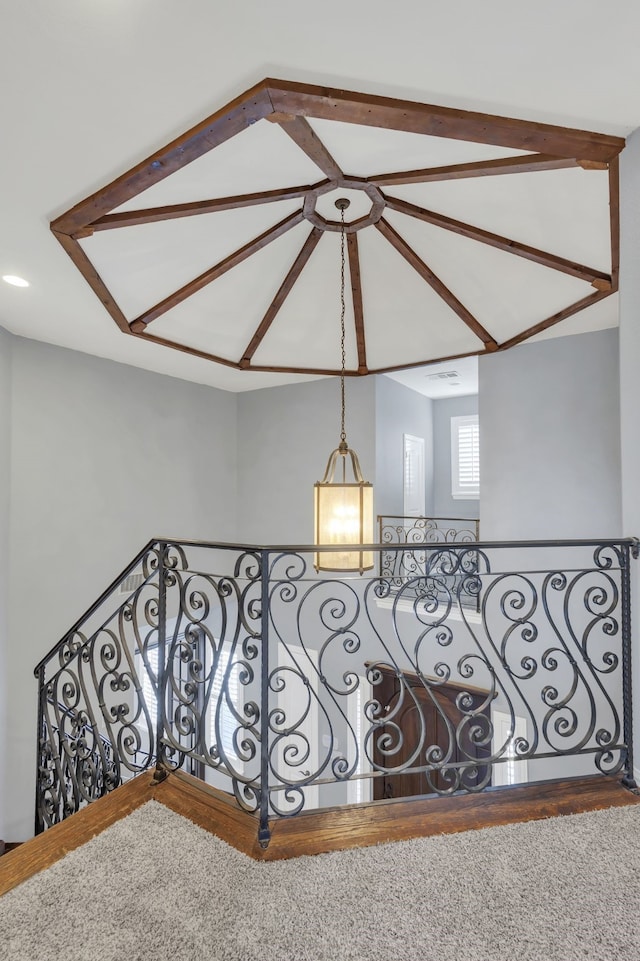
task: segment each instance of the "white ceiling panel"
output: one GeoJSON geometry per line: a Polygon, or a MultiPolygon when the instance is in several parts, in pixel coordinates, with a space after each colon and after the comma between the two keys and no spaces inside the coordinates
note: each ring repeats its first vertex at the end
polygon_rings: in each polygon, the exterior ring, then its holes
{"type": "Polygon", "coordinates": [[[240,133],[211,150],[117,208],[118,212],[230,196],[314,183],[325,179],[324,175],[278,125],[265,120],[260,120],[240,133]]]}
{"type": "Polygon", "coordinates": [[[213,282],[148,325],[149,333],[235,361],[239,361],[310,231],[309,225],[303,222],[226,273],[213,282]]]}
{"type": "Polygon", "coordinates": [[[375,228],[369,228],[359,234],[359,245],[363,286],[363,309],[365,320],[367,359],[368,366],[373,369],[474,351],[482,348],[482,343],[375,228]]]}
{"type": "Polygon", "coordinates": [[[609,196],[607,171],[570,168],[564,170],[546,171],[486,177],[389,188],[386,193],[450,217],[606,272],[611,270],[609,230],[609,196]]]}
{"type": "Polygon", "coordinates": [[[618,326],[619,318],[619,295],[616,293],[590,306],[556,325],[532,337],[531,341],[550,339],[554,337],[579,334],[618,326]]]}
{"type": "Polygon", "coordinates": [[[492,159],[523,154],[527,151],[513,150],[503,147],[459,141],[425,135],[311,118],[309,122],[329,151],[345,173],[358,177],[367,177],[392,171],[402,171],[492,159]]]}
{"type": "MultiPolygon", "coordinates": [[[[326,232],[322,237],[252,360],[255,365],[297,366],[311,368],[339,370],[341,361],[340,340],[340,237],[338,233],[326,232]]],[[[346,367],[351,368],[358,367],[352,306],[349,287],[347,288],[345,323],[346,327],[346,367]]]]}
{"type": "Polygon", "coordinates": [[[501,343],[596,290],[590,284],[501,250],[389,210],[387,219],[403,238],[495,339],[501,343]]]}
{"type": "Polygon", "coordinates": [[[300,207],[299,200],[274,203],[97,232],[80,243],[129,320],[134,318],[213,266],[300,207]]]}

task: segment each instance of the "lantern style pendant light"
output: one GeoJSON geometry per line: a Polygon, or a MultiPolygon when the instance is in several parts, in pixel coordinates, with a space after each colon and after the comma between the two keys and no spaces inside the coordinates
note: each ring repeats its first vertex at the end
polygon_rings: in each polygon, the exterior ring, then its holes
{"type": "Polygon", "coordinates": [[[323,479],[314,485],[315,517],[315,545],[336,545],[336,551],[316,552],[315,567],[317,571],[362,572],[373,568],[373,552],[358,549],[358,545],[372,544],[373,540],[373,489],[371,484],[363,480],[357,455],[347,444],[345,428],[345,228],[344,213],[350,203],[348,199],[340,198],[335,204],[341,213],[341,373],[340,381],[341,399],[341,429],[339,446],[331,453],[323,479]],[[353,480],[347,482],[347,460],[349,460],[353,480]]]}

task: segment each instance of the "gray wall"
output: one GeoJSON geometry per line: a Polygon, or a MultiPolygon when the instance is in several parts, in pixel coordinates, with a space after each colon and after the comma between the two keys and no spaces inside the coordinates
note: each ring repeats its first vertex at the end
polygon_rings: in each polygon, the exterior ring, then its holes
{"type": "Polygon", "coordinates": [[[376,487],[375,494],[378,513],[388,515],[404,515],[403,434],[408,433],[425,439],[425,469],[426,511],[429,515],[433,510],[434,473],[433,466],[434,438],[432,400],[386,376],[379,376],[375,378],[376,396],[376,487]]]}
{"type": "MultiPolygon", "coordinates": [[[[11,770],[11,789],[0,796],[0,836],[16,841],[31,834],[34,790],[36,693],[32,667],[148,539],[158,535],[279,543],[312,541],[312,490],[339,438],[339,390],[336,378],[234,395],[0,333],[0,676],[11,681],[9,692],[0,690],[4,718],[11,718],[0,772],[11,770]],[[10,609],[6,594],[8,552],[11,556],[10,609]],[[12,492],[10,528],[7,535],[8,489],[12,492]]],[[[617,331],[603,332],[527,345],[480,361],[483,536],[487,538],[614,536],[620,532],[619,448],[617,331]]],[[[377,509],[388,510],[401,487],[389,451],[400,444],[402,432],[424,433],[429,451],[430,407],[434,409],[434,436],[443,468],[449,461],[449,440],[438,441],[438,423],[455,412],[426,402],[388,379],[365,378],[347,381],[347,437],[360,456],[364,475],[377,485],[377,509]]],[[[638,457],[637,414],[631,402],[627,408],[628,462],[638,457]]],[[[633,489],[627,488],[629,510],[636,509],[637,463],[633,463],[633,489]]],[[[435,511],[446,513],[445,503],[437,498],[437,476],[435,511]]],[[[626,368],[630,396],[635,370],[626,368]]]]}
{"type": "MultiPolygon", "coordinates": [[[[7,700],[8,690],[7,651],[8,628],[9,532],[10,481],[11,397],[11,360],[13,336],[0,327],[0,730],[6,734],[0,739],[0,801],[5,796],[6,786],[9,782],[6,760],[6,747],[9,718],[7,700]]],[[[6,838],[3,820],[4,803],[0,803],[0,839],[6,838]]]]}
{"type": "MultiPolygon", "coordinates": [[[[280,544],[310,544],[313,540],[313,484],[322,479],[329,455],[340,442],[340,396],[338,379],[331,378],[238,394],[238,540],[251,543],[280,544]]],[[[358,455],[364,479],[373,483],[375,479],[375,407],[373,378],[350,378],[346,382],[347,440],[358,455]]]]}
{"type": "MultiPolygon", "coordinates": [[[[640,416],[638,402],[638,372],[640,368],[640,247],[640,129],[627,139],[626,146],[621,155],[620,172],[620,232],[621,250],[620,273],[620,381],[622,472],[622,529],[626,536],[640,536],[640,416]]],[[[636,778],[640,778],[640,645],[640,562],[632,563],[632,630],[635,716],[634,731],[636,778]]]]}
{"type": "Polygon", "coordinates": [[[7,703],[11,724],[7,759],[14,782],[4,810],[6,839],[18,840],[32,833],[34,792],[36,693],[33,667],[143,545],[154,536],[232,539],[235,531],[236,438],[236,397],[231,394],[17,337],[13,343],[11,557],[11,603],[9,614],[8,672],[11,682],[7,703]]]}
{"type": "Polygon", "coordinates": [[[507,352],[479,358],[479,379],[481,446],[481,529],[483,539],[609,538],[621,535],[621,524],[618,330],[611,329],[591,333],[542,341],[513,348],[507,352]]]}
{"type": "MultiPolygon", "coordinates": [[[[478,414],[478,395],[470,395],[461,397],[433,401],[434,431],[434,516],[445,518],[479,518],[479,500],[460,500],[452,498],[451,469],[451,417],[478,414]]],[[[481,498],[483,494],[481,477],[481,498]]]]}

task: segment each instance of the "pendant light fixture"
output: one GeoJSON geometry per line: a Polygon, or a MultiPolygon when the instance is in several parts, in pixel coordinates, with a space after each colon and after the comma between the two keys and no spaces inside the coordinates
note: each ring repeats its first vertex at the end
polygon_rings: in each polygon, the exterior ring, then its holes
{"type": "Polygon", "coordinates": [[[363,480],[357,455],[347,444],[345,426],[345,211],[351,202],[345,198],[340,198],[334,203],[341,213],[341,372],[340,381],[341,403],[341,429],[339,446],[330,454],[323,480],[314,484],[315,518],[315,545],[337,546],[335,551],[315,552],[315,570],[347,572],[362,572],[373,568],[373,552],[358,549],[358,545],[372,544],[373,538],[373,489],[371,484],[363,480]],[[347,481],[347,460],[350,465],[353,480],[347,481]]]}

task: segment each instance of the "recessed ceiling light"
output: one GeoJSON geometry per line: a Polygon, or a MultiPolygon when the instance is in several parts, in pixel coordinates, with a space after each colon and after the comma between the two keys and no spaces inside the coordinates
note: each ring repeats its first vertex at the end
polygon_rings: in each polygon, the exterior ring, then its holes
{"type": "Polygon", "coordinates": [[[3,275],[2,279],[7,283],[19,287],[29,287],[29,282],[21,277],[13,275],[3,275]]]}

